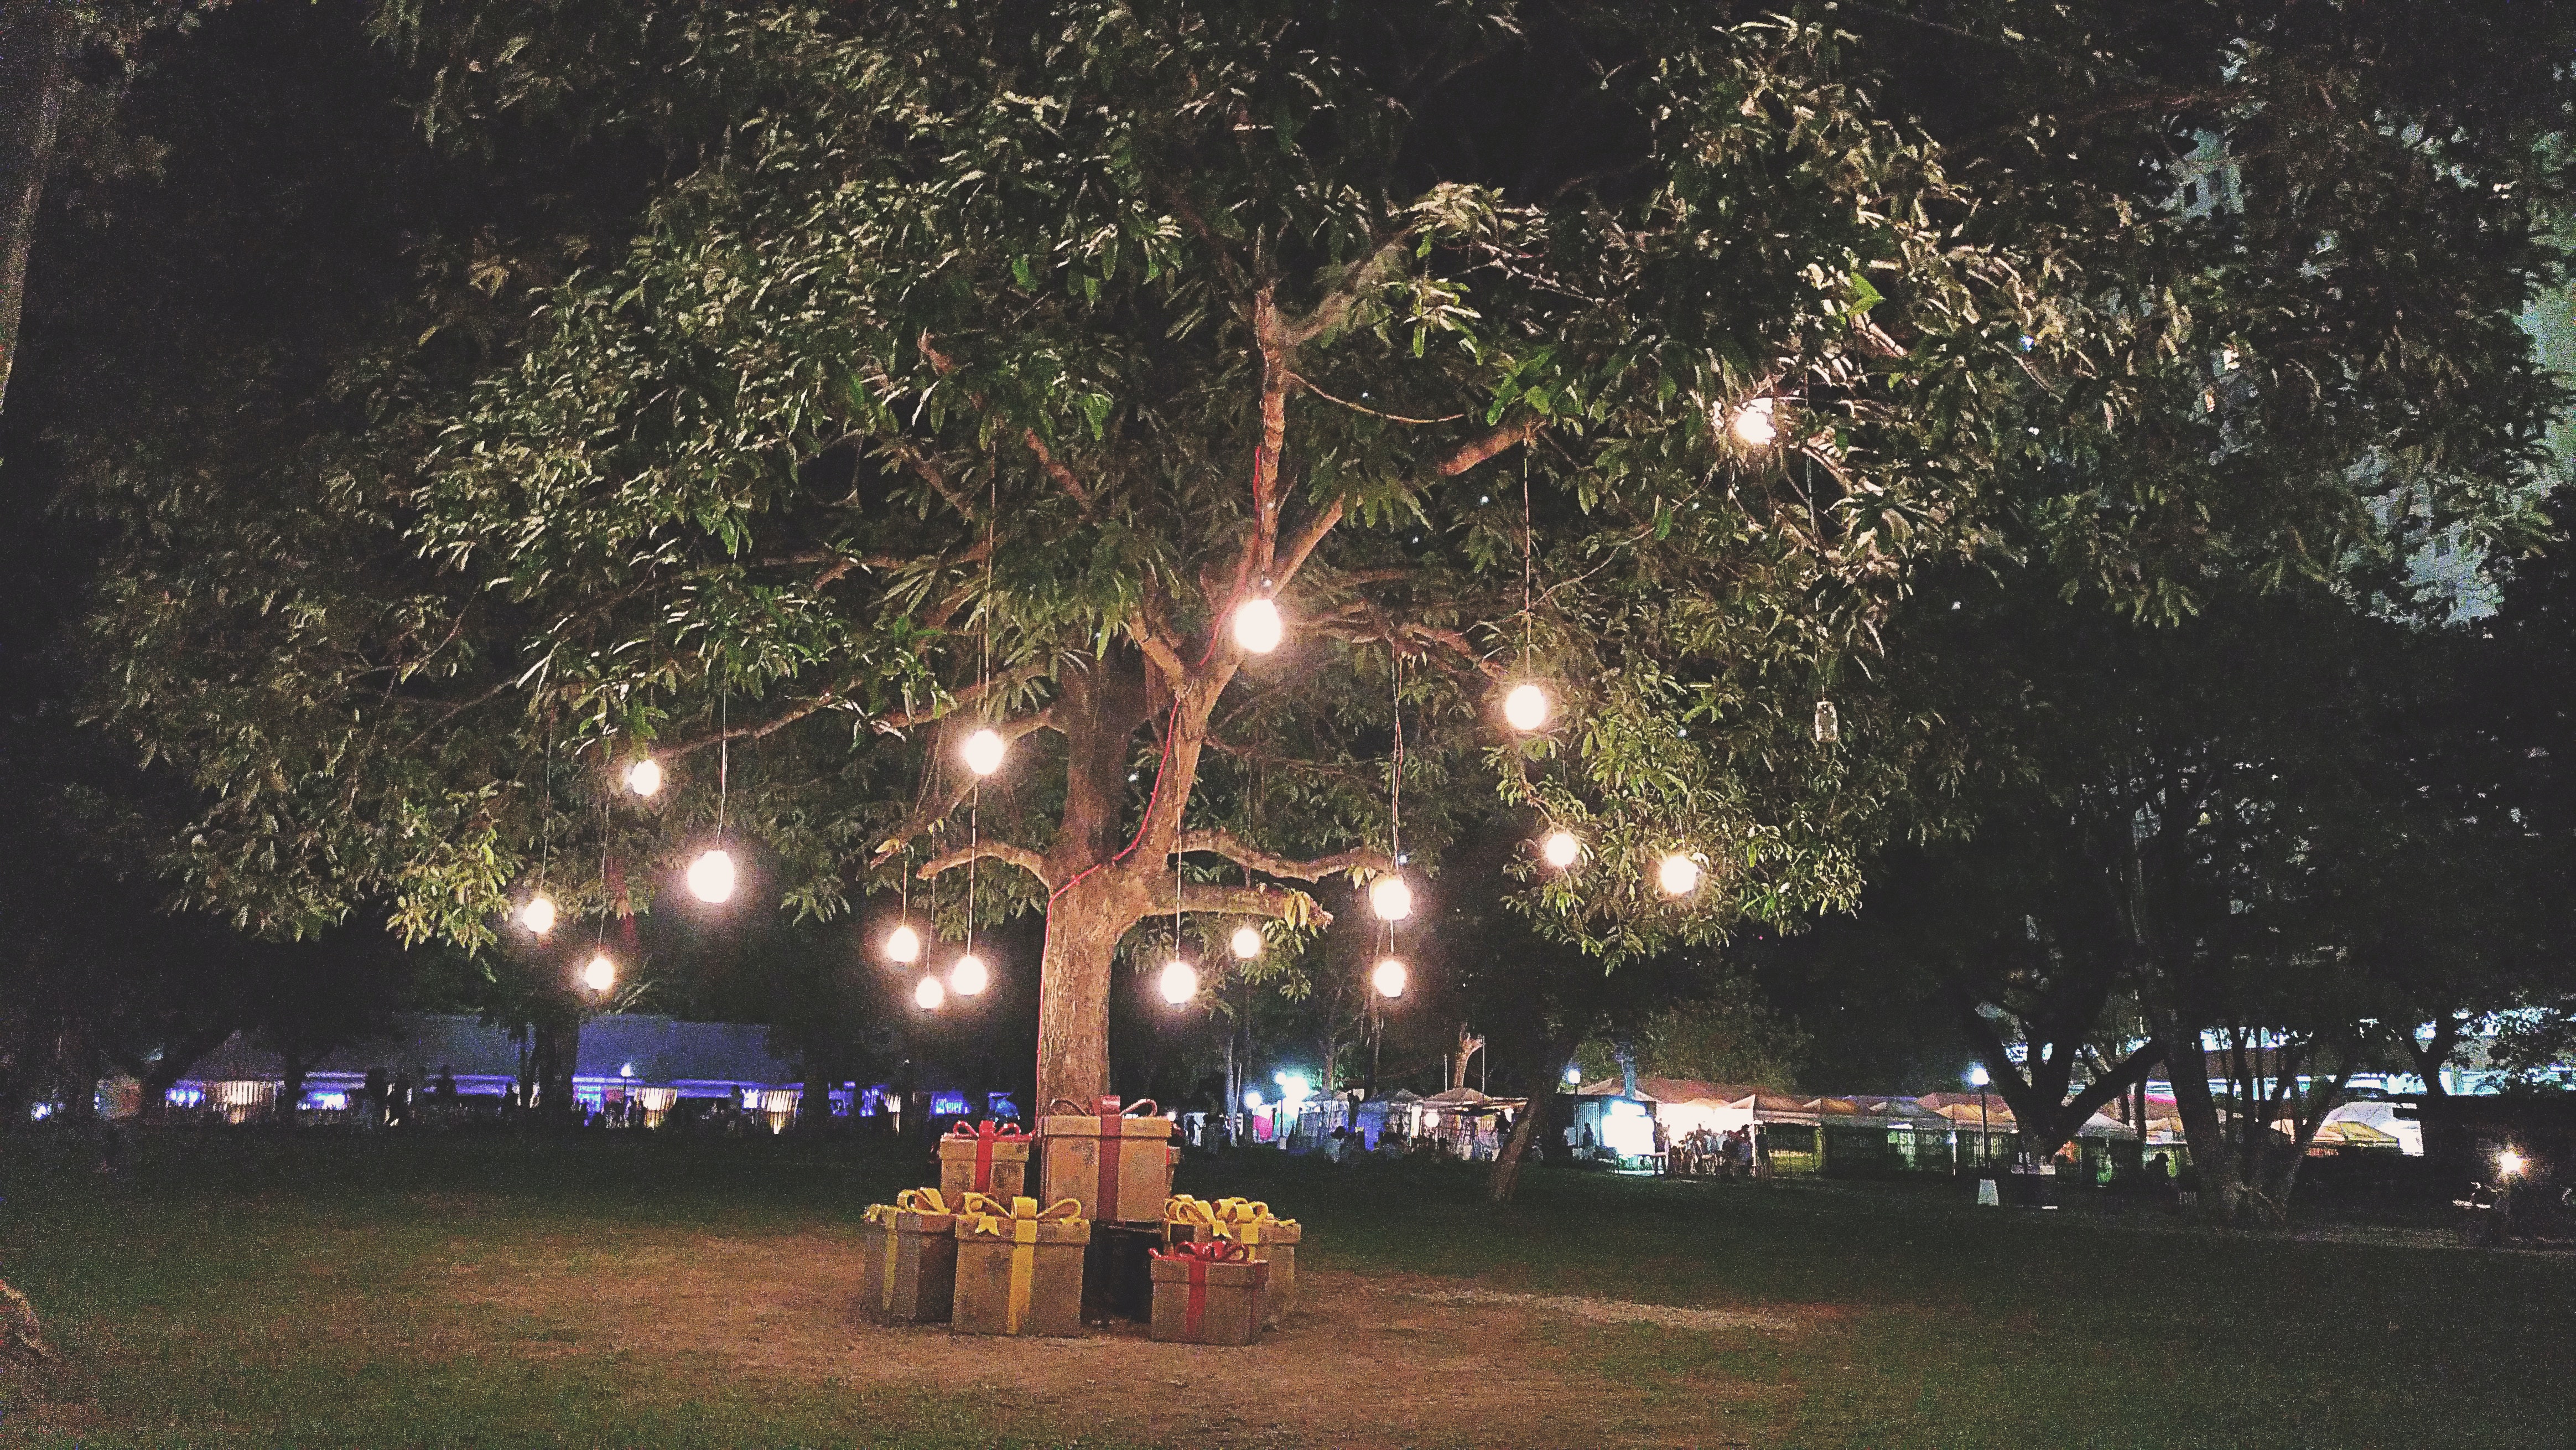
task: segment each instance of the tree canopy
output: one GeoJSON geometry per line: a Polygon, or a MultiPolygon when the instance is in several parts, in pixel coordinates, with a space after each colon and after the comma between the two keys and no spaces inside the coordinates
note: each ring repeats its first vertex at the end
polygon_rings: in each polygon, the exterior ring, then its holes
{"type": "Polygon", "coordinates": [[[668,168],[622,240],[561,265],[495,253],[462,269],[498,299],[483,364],[446,375],[394,345],[350,382],[373,412],[364,433],[178,473],[131,452],[96,497],[129,531],[95,626],[119,660],[100,707],[206,802],[171,858],[192,897],[269,930],[308,930],[379,898],[404,932],[486,944],[538,879],[577,913],[629,910],[715,838],[756,843],[754,894],[829,916],[912,875],[960,931],[969,870],[977,918],[1045,907],[1040,1097],[1101,1088],[1112,963],[1181,919],[1321,921],[1301,882],[1397,869],[1500,800],[1583,837],[1575,870],[1533,873],[1524,903],[1548,931],[1614,962],[1854,897],[1884,802],[1954,771],[1958,745],[1920,701],[1863,689],[1886,616],[1926,561],[2048,557],[2073,589],[2161,618],[2189,611],[2219,574],[2267,581],[2340,572],[2375,534],[2356,465],[2397,470],[2444,523],[2505,540],[2553,391],[2511,321],[2559,260],[2531,217],[2565,194],[2554,71],[2512,46],[2473,105],[2436,82],[2494,32],[2426,34],[2283,6],[2150,36],[2077,6],[2025,34],[2005,14],[1778,18],[1697,5],[1316,4],[1238,12],[1160,3],[668,7],[600,35],[579,7],[389,6],[385,31],[435,68],[434,128],[465,146],[640,147],[668,168]],[[1978,54],[1995,106],[1909,106],[1927,77],[1881,25],[1926,27],[1978,54]],[[1226,624],[1248,600],[1278,601],[1290,643],[1248,655],[1226,624]],[[1551,727],[1521,736],[1495,719],[1503,685],[1546,686],[1551,727]],[[675,785],[649,806],[619,793],[618,766],[649,752],[675,785]],[[1011,750],[989,782],[962,768],[959,745],[989,727],[1011,750]],[[1657,865],[1676,852],[1700,861],[1699,888],[1668,897],[1657,865]],[[2173,194],[2236,176],[2214,212],[2173,194]]]}

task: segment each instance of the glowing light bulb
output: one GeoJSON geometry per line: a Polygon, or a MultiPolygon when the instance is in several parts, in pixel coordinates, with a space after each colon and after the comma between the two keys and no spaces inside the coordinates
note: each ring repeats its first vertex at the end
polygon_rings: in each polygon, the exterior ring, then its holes
{"type": "Polygon", "coordinates": [[[1255,597],[1237,606],[1232,616],[1232,631],[1236,643],[1249,654],[1267,654],[1276,649],[1284,637],[1284,619],[1273,600],[1255,597]]]}
{"type": "Polygon", "coordinates": [[[686,883],[692,894],[702,901],[712,904],[725,902],[734,894],[737,882],[736,867],[729,854],[721,849],[712,849],[703,853],[692,862],[686,873],[686,883]]]}
{"type": "Polygon", "coordinates": [[[919,961],[922,951],[922,943],[916,931],[907,922],[897,925],[888,935],[884,944],[884,953],[888,960],[899,965],[908,965],[919,961]]]}
{"type": "Polygon", "coordinates": [[[1199,989],[1199,975],[1192,963],[1176,958],[1166,963],[1161,970],[1158,986],[1161,995],[1166,1002],[1175,1006],[1185,1004],[1195,998],[1199,989]]]}
{"type": "Polygon", "coordinates": [[[974,731],[962,744],[961,755],[969,770],[979,777],[989,777],[1000,769],[1007,751],[1007,743],[998,732],[988,727],[974,731]]]}
{"type": "Polygon", "coordinates": [[[1551,713],[1551,702],[1546,691],[1535,683],[1524,683],[1513,688],[1505,697],[1503,708],[1506,721],[1513,729],[1525,732],[1535,731],[1546,725],[1551,713]]]}
{"type": "Polygon", "coordinates": [[[1373,986],[1380,996],[1391,999],[1401,996],[1406,988],[1409,974],[1406,964],[1397,957],[1389,956],[1377,963],[1372,975],[1373,986]]]}
{"type": "Polygon", "coordinates": [[[1730,432],[1745,446],[1758,448],[1771,446],[1777,440],[1778,432],[1773,398],[1763,397],[1750,400],[1736,408],[1729,423],[1730,432]]]}
{"type": "Polygon", "coordinates": [[[2527,1161],[2524,1156],[2518,1152],[2508,1149],[2500,1153],[2497,1159],[2500,1175],[2507,1178],[2519,1175],[2523,1171],[2527,1161]]]}
{"type": "Polygon", "coordinates": [[[656,761],[648,757],[633,762],[625,773],[625,781],[628,788],[639,797],[651,797],[659,791],[663,782],[663,770],[656,761]]]}
{"type": "Polygon", "coordinates": [[[1409,884],[1399,875],[1389,873],[1378,877],[1371,883],[1369,892],[1372,911],[1379,920],[1398,921],[1408,918],[1413,910],[1413,897],[1409,884]]]}
{"type": "Polygon", "coordinates": [[[1581,848],[1580,842],[1571,832],[1559,830],[1547,835],[1542,844],[1542,858],[1551,868],[1564,869],[1573,865],[1579,857],[1581,848]]]}
{"type": "Polygon", "coordinates": [[[1674,853],[1664,857],[1659,866],[1659,882],[1665,893],[1675,896],[1687,895],[1696,889],[1701,877],[1701,870],[1697,862],[1686,854],[1674,853]]]}
{"type": "Polygon", "coordinates": [[[1265,948],[1265,940],[1259,928],[1248,924],[1236,928],[1231,936],[1230,944],[1232,952],[1238,959],[1251,960],[1260,956],[1265,948]]]}
{"type": "Polygon", "coordinates": [[[557,909],[550,897],[541,892],[532,896],[523,906],[519,914],[519,920],[526,929],[541,938],[550,933],[557,921],[557,909]]]}
{"type": "Polygon", "coordinates": [[[914,996],[917,1005],[926,1010],[935,1010],[942,1006],[946,997],[946,990],[936,976],[924,976],[917,985],[914,996]]]}
{"type": "Polygon", "coordinates": [[[584,966],[581,976],[583,984],[593,992],[606,993],[614,986],[617,978],[617,967],[613,960],[603,952],[595,954],[584,966]]]}
{"type": "Polygon", "coordinates": [[[991,975],[989,968],[980,956],[970,953],[959,957],[951,966],[947,988],[960,996],[973,996],[981,993],[990,985],[991,975]]]}

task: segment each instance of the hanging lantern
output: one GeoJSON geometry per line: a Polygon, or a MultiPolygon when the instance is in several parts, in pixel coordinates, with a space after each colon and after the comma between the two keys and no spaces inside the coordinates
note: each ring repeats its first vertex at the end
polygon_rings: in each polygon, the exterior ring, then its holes
{"type": "Polygon", "coordinates": [[[1233,953],[1240,960],[1253,960],[1261,955],[1265,947],[1265,939],[1259,928],[1249,924],[1237,927],[1231,935],[1230,945],[1233,953]]]}
{"type": "Polygon", "coordinates": [[[960,996],[973,996],[981,993],[990,985],[991,975],[989,968],[981,957],[970,952],[959,957],[952,965],[948,980],[948,988],[960,996]]]}
{"type": "Polygon", "coordinates": [[[989,777],[1001,769],[1007,750],[1007,743],[997,731],[988,727],[971,733],[962,744],[961,755],[969,770],[978,777],[989,777]]]}
{"type": "Polygon", "coordinates": [[[1404,920],[1412,914],[1413,896],[1408,883],[1400,875],[1389,873],[1375,878],[1371,883],[1369,892],[1372,911],[1378,919],[1390,922],[1404,920]]]}
{"type": "Polygon", "coordinates": [[[890,962],[900,965],[909,965],[919,961],[922,951],[922,943],[916,931],[907,923],[899,923],[888,935],[884,944],[884,954],[890,962]]]}
{"type": "Polygon", "coordinates": [[[581,974],[582,983],[592,992],[605,993],[614,986],[617,978],[617,967],[613,960],[603,951],[594,954],[585,965],[581,974]]]}
{"type": "Polygon", "coordinates": [[[634,761],[626,770],[624,777],[626,785],[636,796],[648,798],[658,793],[663,783],[663,771],[657,762],[648,756],[634,761]]]}
{"type": "Polygon", "coordinates": [[[737,879],[735,865],[729,854],[721,849],[712,849],[703,853],[692,862],[686,873],[686,884],[693,895],[703,902],[714,904],[725,902],[735,893],[737,879]]]}
{"type": "Polygon", "coordinates": [[[1274,601],[1264,596],[1244,601],[1235,608],[1232,618],[1232,631],[1236,643],[1248,653],[1259,655],[1269,653],[1276,649],[1284,637],[1284,620],[1274,601]]]}
{"type": "Polygon", "coordinates": [[[1377,963],[1372,975],[1373,987],[1382,998],[1399,998],[1406,989],[1409,974],[1406,964],[1398,957],[1388,956],[1377,963]]]}
{"type": "Polygon", "coordinates": [[[1176,1006],[1186,1004],[1198,995],[1200,978],[1196,968],[1186,960],[1176,958],[1167,962],[1161,970],[1158,986],[1161,995],[1166,1002],[1176,1006]]]}
{"type": "Polygon", "coordinates": [[[1551,715],[1552,703],[1547,692],[1536,683],[1522,683],[1508,692],[1502,705],[1506,721],[1514,730],[1525,732],[1537,731],[1546,724],[1551,715]]]}
{"type": "Polygon", "coordinates": [[[918,982],[914,996],[917,1005],[926,1010],[936,1010],[942,1006],[946,997],[946,990],[936,976],[926,976],[918,982]]]}
{"type": "Polygon", "coordinates": [[[1838,710],[1829,699],[1820,698],[1816,703],[1813,718],[1813,737],[1819,743],[1831,744],[1839,740],[1838,710]]]}
{"type": "Polygon", "coordinates": [[[1689,895],[1699,884],[1701,873],[1700,865],[1687,854],[1673,853],[1664,857],[1659,866],[1659,882],[1664,892],[1675,897],[1689,895]]]}
{"type": "Polygon", "coordinates": [[[1581,844],[1577,837],[1569,831],[1558,830],[1551,833],[1544,839],[1541,849],[1542,858],[1550,867],[1562,870],[1572,866],[1579,859],[1581,844]]]}
{"type": "Polygon", "coordinates": [[[520,923],[535,936],[544,937],[550,933],[557,920],[557,908],[549,896],[540,892],[531,897],[523,906],[519,914],[520,923]]]}
{"type": "Polygon", "coordinates": [[[1728,424],[1729,429],[1738,441],[1748,447],[1761,448],[1770,446],[1777,440],[1778,430],[1775,415],[1775,401],[1767,396],[1746,401],[1735,410],[1728,424]]]}

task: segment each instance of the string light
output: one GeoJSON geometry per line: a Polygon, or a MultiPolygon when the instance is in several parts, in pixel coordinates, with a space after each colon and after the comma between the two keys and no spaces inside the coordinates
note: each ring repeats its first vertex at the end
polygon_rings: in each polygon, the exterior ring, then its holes
{"type": "Polygon", "coordinates": [[[736,867],[730,855],[722,849],[712,849],[703,853],[692,862],[686,874],[686,882],[690,891],[701,901],[712,904],[726,902],[735,892],[737,881],[736,867]]]}
{"type": "Polygon", "coordinates": [[[926,976],[919,981],[913,997],[918,1006],[926,1010],[936,1010],[944,1004],[946,991],[937,976],[926,976]]]}
{"type": "Polygon", "coordinates": [[[1408,978],[1408,966],[1399,958],[1389,955],[1378,962],[1373,972],[1372,979],[1375,990],[1382,997],[1391,999],[1400,997],[1406,989],[1408,978]]]}
{"type": "Polygon", "coordinates": [[[1163,965],[1159,980],[1159,991],[1165,1002],[1176,1006],[1186,1004],[1197,996],[1200,983],[1199,975],[1195,967],[1186,960],[1176,958],[1163,965]]]}
{"type": "Polygon", "coordinates": [[[630,791],[640,797],[650,797],[658,793],[663,783],[663,772],[657,761],[648,756],[634,761],[625,772],[625,783],[630,791]]]}
{"type": "Polygon", "coordinates": [[[1260,928],[1248,924],[1237,927],[1231,935],[1230,945],[1233,953],[1238,959],[1249,961],[1261,956],[1265,947],[1265,941],[1260,928]]]}
{"type": "Polygon", "coordinates": [[[1701,877],[1700,865],[1688,855],[1679,853],[1665,855],[1659,866],[1659,882],[1664,892],[1675,897],[1688,895],[1696,889],[1701,877]]]}
{"type": "Polygon", "coordinates": [[[980,956],[970,952],[959,957],[951,967],[947,988],[960,996],[973,996],[979,994],[989,986],[991,978],[989,967],[980,956]]]}
{"type": "Polygon", "coordinates": [[[1400,875],[1389,873],[1373,879],[1369,892],[1372,911],[1379,920],[1391,922],[1403,920],[1412,915],[1413,895],[1410,886],[1400,875]]]}
{"type": "Polygon", "coordinates": [[[961,756],[970,771],[978,777],[990,777],[1002,767],[1007,750],[1007,743],[997,730],[987,727],[971,733],[962,744],[961,756]]]}
{"type": "Polygon", "coordinates": [[[1757,448],[1769,447],[1778,440],[1778,429],[1775,414],[1775,401],[1767,396],[1749,400],[1736,409],[1729,422],[1729,428],[1737,440],[1747,446],[1757,448]]]}
{"type": "Polygon", "coordinates": [[[884,954],[889,961],[899,965],[908,965],[918,962],[922,953],[922,944],[919,935],[909,923],[899,923],[888,935],[884,944],[884,954]]]}
{"type": "Polygon", "coordinates": [[[519,918],[523,926],[533,934],[542,938],[550,933],[557,921],[557,907],[549,896],[541,892],[531,897],[522,907],[519,918]]]}
{"type": "Polygon", "coordinates": [[[603,951],[593,954],[582,970],[581,977],[583,984],[593,992],[605,993],[615,985],[617,978],[617,966],[609,955],[603,951]]]}
{"type": "Polygon", "coordinates": [[[1556,830],[1546,837],[1542,844],[1542,857],[1548,866],[1561,870],[1572,866],[1579,858],[1581,847],[1577,837],[1565,830],[1556,830]]]}
{"type": "Polygon", "coordinates": [[[1506,721],[1515,731],[1530,732],[1541,729],[1550,718],[1552,703],[1546,691],[1535,683],[1524,683],[1510,690],[1504,700],[1503,709],[1506,721]]]}
{"type": "Polygon", "coordinates": [[[1232,633],[1237,644],[1249,654],[1266,655],[1277,648],[1284,638],[1284,620],[1275,602],[1267,597],[1256,597],[1239,604],[1232,614],[1232,633]]]}

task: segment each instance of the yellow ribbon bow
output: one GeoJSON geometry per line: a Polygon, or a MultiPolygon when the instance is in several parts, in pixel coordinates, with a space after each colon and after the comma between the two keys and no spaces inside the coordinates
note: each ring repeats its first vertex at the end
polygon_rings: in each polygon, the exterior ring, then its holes
{"type": "Polygon", "coordinates": [[[1265,1202],[1234,1197],[1218,1200],[1212,1208],[1220,1231],[1248,1246],[1260,1243],[1262,1224],[1276,1221],[1265,1202]]]}
{"type": "Polygon", "coordinates": [[[899,1191],[895,1205],[868,1204],[863,1216],[863,1222],[883,1228],[885,1236],[883,1273],[881,1287],[881,1307],[890,1313],[894,1299],[900,1240],[897,1233],[900,1215],[905,1212],[944,1214],[953,1212],[937,1189],[925,1188],[899,1191]]]}
{"type": "Polygon", "coordinates": [[[936,1188],[904,1189],[897,1194],[896,1206],[901,1209],[934,1214],[954,1213],[961,1210],[946,1203],[941,1190],[936,1188]]]}
{"type": "Polygon", "coordinates": [[[1033,1296],[1034,1250],[1038,1237],[1038,1225],[1043,1222],[1080,1223],[1080,1202],[1068,1196],[1041,1210],[1036,1199],[1024,1196],[1014,1197],[1007,1206],[991,1196],[968,1192],[960,1213],[971,1220],[974,1232],[1000,1237],[1006,1232],[1013,1242],[1010,1265],[1005,1333],[1016,1334],[1033,1296]]]}
{"type": "Polygon", "coordinates": [[[1186,1195],[1176,1195],[1167,1199],[1162,1217],[1166,1225],[1184,1225],[1216,1232],[1221,1224],[1214,1204],[1186,1195]]]}

